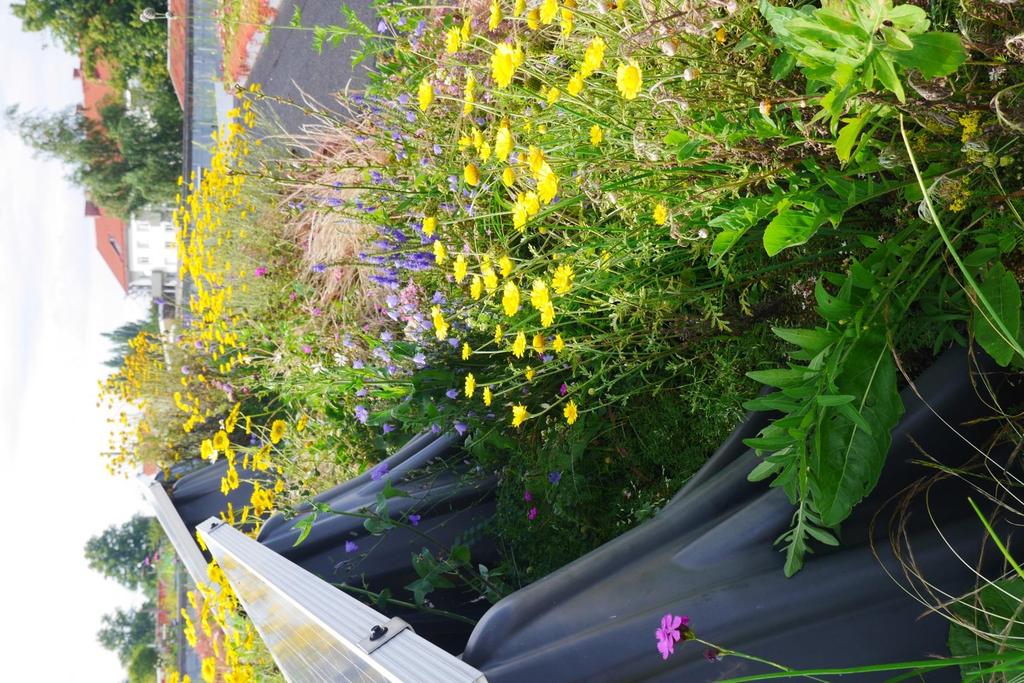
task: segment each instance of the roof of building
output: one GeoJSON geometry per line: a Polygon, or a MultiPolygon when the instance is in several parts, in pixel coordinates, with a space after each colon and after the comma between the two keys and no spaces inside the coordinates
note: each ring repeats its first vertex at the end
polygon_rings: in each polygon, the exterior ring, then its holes
{"type": "Polygon", "coordinates": [[[186,85],[185,78],[187,19],[189,8],[188,0],[169,0],[168,9],[173,18],[168,21],[168,71],[176,94],[183,109],[185,108],[186,85]]]}
{"type": "MultiPolygon", "coordinates": [[[[100,207],[87,200],[85,210],[85,215],[94,219],[97,249],[124,291],[128,292],[128,268],[126,239],[127,227],[124,221],[108,214],[100,207]]],[[[83,91],[82,113],[88,118],[98,123],[100,119],[99,109],[107,99],[114,96],[116,92],[108,83],[111,73],[109,66],[101,62],[96,65],[94,77],[88,77],[80,67],[75,69],[74,76],[81,79],[83,91]]]]}

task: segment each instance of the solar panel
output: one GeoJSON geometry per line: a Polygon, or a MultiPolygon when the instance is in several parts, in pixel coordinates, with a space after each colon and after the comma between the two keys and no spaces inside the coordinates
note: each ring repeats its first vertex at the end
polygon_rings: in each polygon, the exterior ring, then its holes
{"type": "Polygon", "coordinates": [[[334,681],[360,683],[487,683],[482,673],[419,636],[402,620],[389,618],[343,592],[218,519],[210,518],[196,529],[223,572],[286,678],[295,683],[334,681]]]}

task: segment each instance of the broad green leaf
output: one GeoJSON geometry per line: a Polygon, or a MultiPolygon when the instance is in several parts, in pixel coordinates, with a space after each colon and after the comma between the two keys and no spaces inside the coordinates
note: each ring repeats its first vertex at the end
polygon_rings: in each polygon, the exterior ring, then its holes
{"type": "Polygon", "coordinates": [[[859,337],[850,348],[836,382],[839,393],[857,396],[854,402],[833,410],[827,410],[809,452],[810,487],[814,506],[825,526],[835,526],[846,518],[854,506],[864,498],[876,485],[891,444],[891,433],[903,412],[903,406],[896,385],[896,368],[882,333],[870,332],[859,337]],[[871,435],[838,411],[847,407],[856,411],[871,428],[871,435]]]}
{"type": "Polygon", "coordinates": [[[922,8],[909,4],[903,4],[892,8],[887,13],[887,19],[895,26],[912,35],[915,35],[926,31],[930,23],[926,13],[922,8]]]}
{"type": "Polygon", "coordinates": [[[855,396],[847,394],[837,395],[825,394],[827,395],[818,395],[816,398],[817,403],[821,406],[828,407],[833,407],[848,404],[855,400],[855,396]]]}
{"type": "Polygon", "coordinates": [[[900,102],[905,102],[905,93],[901,82],[889,57],[879,52],[874,53],[871,63],[875,69],[875,76],[882,84],[886,88],[895,94],[900,102]]]}
{"type": "Polygon", "coordinates": [[[771,195],[753,198],[743,199],[727,211],[714,217],[708,222],[709,226],[723,230],[715,238],[712,248],[712,256],[720,258],[752,227],[768,216],[774,209],[778,201],[778,197],[771,195]]]}
{"type": "Polygon", "coordinates": [[[934,78],[951,74],[966,61],[967,57],[958,33],[930,32],[913,37],[914,46],[913,50],[892,52],[893,60],[905,68],[918,70],[927,78],[934,78]]]}
{"type": "Polygon", "coordinates": [[[785,249],[806,243],[818,229],[827,217],[826,212],[819,210],[813,211],[791,207],[780,212],[767,226],[763,238],[764,247],[768,256],[774,256],[785,249]]]}
{"type": "Polygon", "coordinates": [[[859,116],[849,119],[845,119],[846,123],[839,131],[835,144],[836,152],[839,160],[845,164],[849,159],[852,153],[853,148],[864,126],[871,117],[871,110],[869,109],[859,116]]]}
{"type": "MultiPolygon", "coordinates": [[[[948,644],[952,656],[972,656],[1002,653],[1006,658],[995,658],[992,663],[983,663],[960,665],[961,675],[965,681],[1002,661],[1017,660],[1016,666],[1012,671],[1019,673],[1022,667],[1019,659],[1024,651],[1024,616],[1020,607],[1024,601],[1024,581],[1015,578],[1011,580],[1000,580],[987,585],[975,595],[953,604],[950,609],[963,621],[953,623],[950,628],[948,644]],[[987,637],[979,637],[978,632],[992,634],[987,637]],[[969,629],[961,623],[974,627],[969,629]]],[[[988,676],[974,680],[990,680],[988,676]]]]}
{"type": "Polygon", "coordinates": [[[773,327],[772,330],[775,335],[796,346],[815,355],[823,350],[836,340],[837,334],[822,328],[810,329],[787,328],[773,327]]]}
{"type": "Polygon", "coordinates": [[[806,370],[802,368],[798,369],[775,369],[752,371],[746,373],[747,376],[755,381],[765,385],[783,388],[801,383],[805,380],[806,370]]]}
{"type": "MultiPolygon", "coordinates": [[[[980,288],[982,294],[988,301],[1014,339],[1019,339],[1021,319],[1021,293],[1020,288],[1012,272],[1008,271],[1001,263],[996,263],[989,270],[980,288]]],[[[971,321],[975,338],[984,350],[1001,366],[1006,367],[1014,357],[1014,351],[1011,345],[989,319],[987,311],[975,305],[971,321]]]]}
{"type": "Polygon", "coordinates": [[[303,542],[307,538],[311,531],[315,520],[315,513],[307,516],[294,525],[294,528],[300,531],[300,533],[293,546],[297,546],[303,542]]]}
{"type": "Polygon", "coordinates": [[[853,305],[837,296],[830,295],[822,284],[821,278],[816,282],[815,289],[815,298],[818,305],[817,310],[822,317],[831,322],[839,322],[852,316],[856,309],[853,305]]]}
{"type": "Polygon", "coordinates": [[[812,537],[822,543],[832,546],[838,546],[839,542],[831,532],[809,525],[807,527],[807,533],[812,537]]]}
{"type": "Polygon", "coordinates": [[[779,469],[779,465],[769,460],[764,460],[757,465],[747,476],[747,480],[751,482],[756,482],[766,479],[776,472],[779,469]]]}

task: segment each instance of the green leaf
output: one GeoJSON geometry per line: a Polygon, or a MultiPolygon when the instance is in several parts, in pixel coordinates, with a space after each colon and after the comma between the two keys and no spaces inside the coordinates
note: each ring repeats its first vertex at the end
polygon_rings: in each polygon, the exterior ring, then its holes
{"type": "Polygon", "coordinates": [[[800,384],[804,382],[807,371],[802,368],[797,369],[772,369],[746,372],[746,376],[755,381],[765,385],[783,388],[800,384]]]}
{"type": "Polygon", "coordinates": [[[451,559],[461,564],[468,564],[470,560],[470,550],[468,546],[463,544],[456,545],[451,548],[451,559]]]}
{"type": "MultiPolygon", "coordinates": [[[[981,293],[990,304],[1014,340],[1020,338],[1021,310],[1021,293],[1020,288],[1012,272],[1008,271],[1002,264],[997,262],[989,270],[983,282],[980,286],[981,293]]],[[[993,357],[999,365],[1005,367],[1010,363],[1014,355],[1014,349],[998,328],[994,327],[987,311],[975,305],[971,320],[972,330],[977,341],[986,352],[993,357]]]]}
{"type": "Polygon", "coordinates": [[[820,406],[827,407],[833,407],[848,404],[855,400],[855,396],[847,394],[840,395],[830,394],[816,396],[816,401],[820,406]]]}
{"type": "Polygon", "coordinates": [[[708,225],[723,230],[715,238],[711,252],[714,257],[721,258],[750,228],[759,223],[769,215],[776,207],[779,197],[771,195],[754,198],[743,199],[727,211],[709,220],[708,225]]]}
{"type": "Polygon", "coordinates": [[[903,412],[903,406],[896,385],[896,369],[884,337],[879,332],[869,332],[859,337],[850,348],[836,382],[839,393],[857,396],[856,402],[825,412],[809,452],[809,480],[814,507],[825,526],[835,526],[848,516],[854,505],[864,498],[876,485],[891,444],[891,433],[903,412]],[[842,412],[845,407],[863,419],[855,422],[842,412]],[[866,423],[871,425],[871,435],[862,427],[866,423]]]}
{"type": "MultiPolygon", "coordinates": [[[[992,665],[1005,661],[1018,661],[1014,670],[1019,674],[1021,670],[1019,659],[1024,650],[1024,617],[1021,613],[1021,605],[1024,601],[1024,581],[1015,579],[990,582],[976,594],[953,604],[951,610],[959,619],[953,622],[950,629],[948,643],[950,654],[954,656],[975,656],[983,654],[1004,655],[993,659],[992,665]],[[978,632],[989,635],[981,637],[978,632]]],[[[974,677],[982,670],[991,667],[988,663],[960,665],[961,675],[964,680],[974,677]]],[[[975,680],[988,680],[988,677],[975,680]]]]}
{"type": "Polygon", "coordinates": [[[935,78],[951,74],[966,61],[967,57],[958,33],[930,32],[913,37],[914,49],[905,51],[897,51],[892,53],[893,60],[905,68],[919,70],[925,78],[935,78]]]}
{"type": "Polygon", "coordinates": [[[836,152],[838,157],[844,164],[849,160],[854,146],[864,126],[869,121],[871,109],[854,118],[845,119],[846,125],[840,128],[835,144],[836,152]]]}
{"type": "Polygon", "coordinates": [[[833,534],[826,530],[818,528],[812,525],[808,525],[806,528],[808,534],[815,539],[824,544],[832,546],[838,546],[839,542],[833,534]]]}
{"type": "Polygon", "coordinates": [[[761,481],[773,475],[778,470],[780,466],[776,463],[769,460],[763,460],[748,474],[747,479],[748,481],[753,482],[761,481]]]}
{"type": "Polygon", "coordinates": [[[292,547],[297,546],[305,540],[311,532],[316,515],[314,514],[307,515],[307,516],[294,525],[294,528],[300,531],[300,533],[292,547]]]}
{"type": "Polygon", "coordinates": [[[901,82],[896,72],[892,62],[887,56],[877,51],[873,56],[871,63],[874,67],[875,71],[875,76],[882,84],[886,88],[895,94],[900,102],[905,102],[906,96],[901,82]]]}
{"type": "Polygon", "coordinates": [[[386,480],[384,489],[380,493],[384,499],[389,499],[397,497],[410,497],[410,494],[400,489],[394,487],[391,482],[390,478],[386,480]]]}
{"type": "Polygon", "coordinates": [[[801,349],[815,355],[825,349],[837,339],[837,334],[822,328],[810,329],[787,328],[773,327],[772,330],[775,335],[788,342],[797,346],[801,349]]]}
{"type": "Polygon", "coordinates": [[[296,4],[293,11],[293,14],[289,22],[289,26],[293,28],[302,28],[302,11],[300,6],[296,4]]]}
{"type": "Polygon", "coordinates": [[[775,81],[779,81],[783,79],[791,73],[796,64],[796,60],[792,53],[784,51],[774,61],[771,68],[771,78],[775,81]]]}
{"type": "Polygon", "coordinates": [[[768,256],[775,256],[784,249],[803,244],[808,241],[827,218],[826,212],[819,210],[808,211],[791,207],[781,211],[766,227],[763,238],[764,247],[768,256]]]}

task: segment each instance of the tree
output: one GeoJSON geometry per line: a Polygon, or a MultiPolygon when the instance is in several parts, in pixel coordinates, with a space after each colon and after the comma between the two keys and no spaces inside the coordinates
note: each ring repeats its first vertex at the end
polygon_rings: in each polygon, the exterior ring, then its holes
{"type": "Polygon", "coordinates": [[[149,531],[154,519],[137,514],[124,524],[110,526],[103,533],[88,540],[85,547],[85,556],[91,568],[114,580],[133,591],[144,587],[150,573],[144,561],[150,556],[156,548],[149,531]]]}
{"type": "Polygon", "coordinates": [[[11,5],[12,13],[21,20],[23,29],[32,32],[47,30],[64,49],[73,54],[81,54],[86,71],[91,74],[96,63],[102,59],[111,66],[116,85],[123,88],[134,78],[147,89],[157,89],[168,81],[166,66],[167,24],[162,21],[140,22],[141,11],[148,6],[161,11],[166,10],[166,3],[144,0],[25,0],[11,5]]]}
{"type": "Polygon", "coordinates": [[[159,328],[156,314],[156,310],[154,306],[149,317],[138,321],[128,322],[109,332],[100,333],[113,344],[112,355],[104,364],[110,367],[119,369],[123,366],[125,358],[131,352],[128,343],[143,331],[153,335],[159,335],[159,328]]]}
{"type": "Polygon", "coordinates": [[[81,112],[71,109],[53,114],[22,113],[15,105],[6,110],[6,119],[28,145],[44,156],[59,159],[69,166],[69,179],[86,190],[95,202],[112,213],[125,217],[144,206],[174,202],[182,163],[181,134],[181,114],[172,93],[140,93],[130,109],[121,101],[108,102],[100,108],[101,124],[89,119],[81,112]]]}
{"type": "Polygon", "coordinates": [[[97,638],[103,647],[115,653],[123,665],[128,666],[135,656],[137,647],[142,644],[152,648],[155,637],[156,624],[154,617],[154,603],[148,602],[141,607],[125,610],[117,607],[113,614],[107,614],[102,617],[102,626],[97,633],[97,638]]]}

